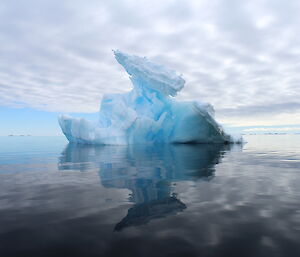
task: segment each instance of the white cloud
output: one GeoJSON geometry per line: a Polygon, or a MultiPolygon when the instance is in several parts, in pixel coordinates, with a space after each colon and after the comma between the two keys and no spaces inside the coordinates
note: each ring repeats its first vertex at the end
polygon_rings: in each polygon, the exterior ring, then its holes
{"type": "Polygon", "coordinates": [[[293,132],[300,131],[300,127],[277,127],[273,128],[267,127],[259,127],[255,128],[251,128],[245,129],[242,131],[249,132],[271,132],[269,131],[278,132],[293,132]]]}
{"type": "Polygon", "coordinates": [[[131,86],[126,74],[114,59],[111,50],[116,48],[126,52],[146,56],[181,72],[188,83],[178,98],[182,100],[200,100],[213,103],[222,122],[233,125],[278,124],[299,124],[300,106],[294,103],[299,103],[300,95],[300,54],[300,35],[297,30],[300,26],[299,1],[259,0],[248,2],[235,0],[223,1],[212,0],[194,1],[167,0],[163,1],[130,0],[92,1],[69,0],[65,1],[51,0],[40,1],[36,0],[19,1],[15,0],[1,0],[0,8],[0,105],[22,107],[30,107],[44,110],[66,112],[97,112],[102,95],[109,92],[122,92],[129,90],[131,86]]]}
{"type": "Polygon", "coordinates": [[[269,27],[274,21],[274,17],[270,15],[265,15],[265,16],[258,18],[257,23],[256,21],[256,25],[259,29],[263,29],[269,27]]]}

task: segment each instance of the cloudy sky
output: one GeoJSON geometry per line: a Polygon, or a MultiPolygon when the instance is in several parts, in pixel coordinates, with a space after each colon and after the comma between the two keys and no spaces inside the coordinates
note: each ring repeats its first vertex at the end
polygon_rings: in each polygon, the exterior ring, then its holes
{"type": "Polygon", "coordinates": [[[214,105],[218,121],[228,127],[253,131],[257,129],[263,131],[273,126],[275,130],[294,131],[300,129],[300,2],[296,0],[254,0],[250,1],[230,0],[163,0],[109,0],[105,1],[95,0],[0,0],[0,107],[2,128],[1,134],[9,133],[15,127],[26,118],[30,117],[32,128],[25,128],[26,132],[34,134],[41,126],[40,121],[53,131],[58,131],[56,117],[57,113],[92,113],[97,111],[102,95],[109,92],[125,92],[131,88],[130,81],[120,65],[115,61],[111,49],[117,49],[132,54],[141,55],[181,72],[187,83],[177,98],[181,100],[200,100],[214,105]]]}

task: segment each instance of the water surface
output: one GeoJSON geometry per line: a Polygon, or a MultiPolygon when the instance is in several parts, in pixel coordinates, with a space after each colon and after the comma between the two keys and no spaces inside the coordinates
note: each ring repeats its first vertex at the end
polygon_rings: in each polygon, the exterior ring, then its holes
{"type": "Polygon", "coordinates": [[[68,144],[63,137],[0,137],[0,256],[183,256],[300,256],[300,135],[264,135],[246,137],[247,145],[170,145],[148,146],[142,145],[120,146],[96,146],[68,144]]]}

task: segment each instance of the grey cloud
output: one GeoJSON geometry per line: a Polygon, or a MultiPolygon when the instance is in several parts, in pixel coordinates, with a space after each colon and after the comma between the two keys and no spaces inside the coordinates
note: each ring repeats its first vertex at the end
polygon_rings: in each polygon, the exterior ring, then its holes
{"type": "Polygon", "coordinates": [[[292,0],[287,2],[270,0],[246,2],[234,0],[226,1],[173,1],[138,1],[128,0],[100,1],[92,0],[85,3],[81,1],[35,0],[20,1],[12,0],[2,0],[0,6],[0,105],[32,107],[45,110],[67,112],[89,112],[98,110],[99,102],[102,95],[109,92],[123,92],[128,90],[131,86],[126,74],[114,59],[111,50],[116,48],[131,53],[147,56],[184,74],[187,84],[179,98],[183,100],[200,100],[212,103],[224,116],[237,115],[250,115],[257,111],[273,113],[275,110],[282,113],[295,110],[300,97],[299,82],[300,50],[299,46],[300,36],[298,32],[300,21],[297,11],[299,6],[298,1],[292,0]],[[257,23],[266,16],[272,17],[270,24],[258,28],[257,23]]]}
{"type": "Polygon", "coordinates": [[[300,110],[300,103],[298,102],[288,102],[290,103],[273,104],[267,105],[247,106],[236,108],[229,108],[219,109],[220,114],[234,116],[247,116],[252,115],[250,116],[255,116],[263,114],[271,114],[286,113],[290,113],[299,112],[300,110]]]}

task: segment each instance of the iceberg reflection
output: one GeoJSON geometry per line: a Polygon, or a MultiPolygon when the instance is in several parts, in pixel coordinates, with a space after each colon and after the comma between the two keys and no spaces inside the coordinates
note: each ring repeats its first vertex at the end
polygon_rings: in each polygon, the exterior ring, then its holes
{"type": "Polygon", "coordinates": [[[99,177],[103,186],[109,188],[124,188],[128,189],[132,192],[129,199],[135,205],[128,210],[127,215],[115,226],[115,230],[121,230],[126,227],[139,225],[148,223],[150,220],[178,213],[186,208],[185,204],[181,202],[177,195],[174,193],[172,184],[177,181],[185,181],[202,179],[209,180],[213,178],[215,174],[215,165],[219,163],[225,152],[230,150],[231,145],[218,144],[184,145],[186,144],[174,145],[165,144],[161,145],[136,145],[114,146],[101,146],[74,144],[70,143],[62,153],[58,164],[60,170],[76,170],[85,171],[93,169],[99,170],[99,177]]]}

